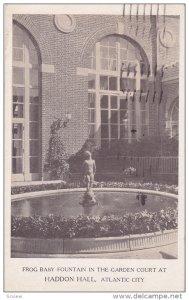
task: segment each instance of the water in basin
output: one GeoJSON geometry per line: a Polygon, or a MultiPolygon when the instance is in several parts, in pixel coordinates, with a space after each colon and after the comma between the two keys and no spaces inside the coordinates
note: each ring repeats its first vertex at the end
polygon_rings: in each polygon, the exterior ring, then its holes
{"type": "Polygon", "coordinates": [[[75,217],[79,215],[91,215],[95,216],[112,215],[110,214],[119,215],[123,215],[126,213],[134,213],[142,211],[147,210],[151,212],[155,212],[169,207],[176,208],[177,204],[177,200],[173,198],[159,195],[147,194],[146,202],[144,206],[136,198],[137,193],[125,192],[95,191],[95,196],[98,204],[90,207],[84,207],[78,203],[83,199],[84,192],[61,192],[57,194],[47,195],[20,200],[12,202],[11,212],[13,216],[25,216],[40,215],[45,216],[50,214],[57,215],[61,215],[67,217],[75,217]]]}

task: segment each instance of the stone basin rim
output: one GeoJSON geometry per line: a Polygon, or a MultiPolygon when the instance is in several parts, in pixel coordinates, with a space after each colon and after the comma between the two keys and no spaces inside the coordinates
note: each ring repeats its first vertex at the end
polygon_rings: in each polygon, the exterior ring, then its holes
{"type": "Polygon", "coordinates": [[[155,232],[143,234],[129,235],[125,236],[113,237],[89,238],[75,238],[71,239],[65,238],[60,239],[60,238],[49,239],[41,238],[11,237],[11,251],[14,253],[19,252],[21,253],[36,254],[91,254],[121,252],[126,252],[154,248],[177,243],[177,239],[178,229],[173,229],[169,230],[165,230],[164,232],[155,232]]]}
{"type": "MultiPolygon", "coordinates": [[[[87,190],[84,188],[75,188],[71,189],[65,189],[51,190],[37,191],[33,192],[23,193],[12,195],[11,196],[11,200],[12,202],[22,200],[26,198],[35,198],[40,196],[51,195],[51,196],[54,195],[62,193],[77,192],[84,192],[87,190]]],[[[158,191],[146,189],[123,188],[122,188],[93,188],[93,191],[100,192],[122,192],[139,193],[143,193],[153,195],[165,196],[171,198],[177,199],[178,201],[178,194],[175,194],[162,191],[158,191]]]]}

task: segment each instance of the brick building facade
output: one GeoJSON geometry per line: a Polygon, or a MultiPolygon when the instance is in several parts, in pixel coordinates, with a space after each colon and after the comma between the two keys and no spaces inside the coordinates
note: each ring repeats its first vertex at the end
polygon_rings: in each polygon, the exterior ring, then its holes
{"type": "Polygon", "coordinates": [[[58,118],[65,121],[67,112],[72,116],[65,128],[59,129],[68,153],[72,154],[78,151],[89,137],[96,141],[97,147],[109,147],[112,141],[118,139],[127,139],[131,144],[133,139],[141,140],[144,136],[152,136],[165,135],[173,137],[178,135],[179,62],[179,18],[172,16],[161,17],[153,16],[140,16],[86,15],[63,16],[65,22],[74,22],[73,30],[62,32],[58,27],[55,15],[31,15],[14,15],[13,20],[13,156],[12,160],[13,180],[36,180],[44,177],[43,170],[49,142],[51,124],[58,118]],[[24,149],[23,154],[20,148],[24,149]]]}

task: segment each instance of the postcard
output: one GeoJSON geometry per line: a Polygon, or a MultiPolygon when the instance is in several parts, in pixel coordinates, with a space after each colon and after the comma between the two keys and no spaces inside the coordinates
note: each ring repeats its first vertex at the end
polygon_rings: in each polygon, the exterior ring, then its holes
{"type": "Polygon", "coordinates": [[[4,251],[4,292],[185,292],[185,127],[185,5],[161,3],[153,4],[129,4],[5,4],[4,56],[5,62],[5,146],[4,251]]]}

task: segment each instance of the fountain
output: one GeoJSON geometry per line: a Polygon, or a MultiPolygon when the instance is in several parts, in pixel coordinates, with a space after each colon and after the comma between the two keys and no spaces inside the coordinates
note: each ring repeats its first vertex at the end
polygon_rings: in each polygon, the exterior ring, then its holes
{"type": "Polygon", "coordinates": [[[80,202],[78,203],[80,204],[84,207],[89,207],[93,206],[97,204],[94,193],[92,189],[94,180],[94,176],[96,171],[96,167],[95,160],[92,159],[92,156],[90,152],[86,150],[85,155],[86,159],[85,160],[83,163],[82,167],[82,171],[84,176],[84,183],[86,186],[86,192],[84,193],[83,200],[80,202]]]}

